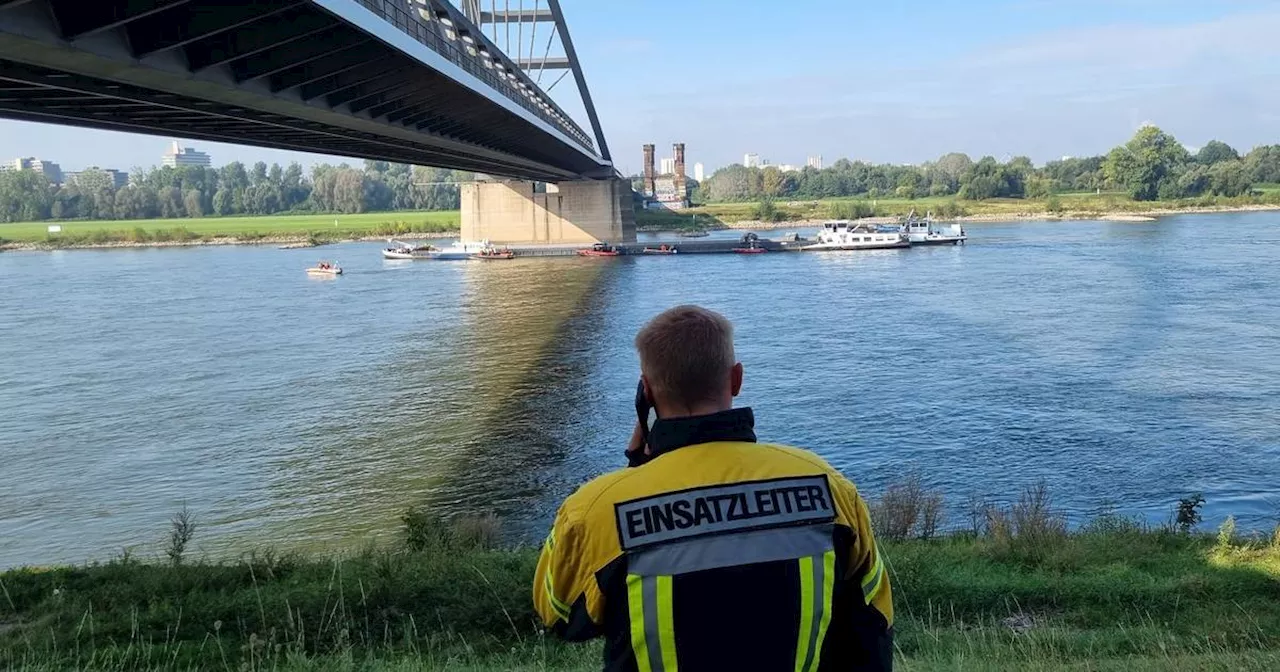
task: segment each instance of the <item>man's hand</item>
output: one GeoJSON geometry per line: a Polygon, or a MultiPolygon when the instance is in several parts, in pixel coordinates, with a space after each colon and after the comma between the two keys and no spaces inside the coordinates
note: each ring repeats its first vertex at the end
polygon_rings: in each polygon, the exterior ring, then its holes
{"type": "Polygon", "coordinates": [[[645,434],[643,425],[638,421],[635,426],[626,451],[629,465],[636,466],[643,463],[651,452],[645,441],[645,434]]]}

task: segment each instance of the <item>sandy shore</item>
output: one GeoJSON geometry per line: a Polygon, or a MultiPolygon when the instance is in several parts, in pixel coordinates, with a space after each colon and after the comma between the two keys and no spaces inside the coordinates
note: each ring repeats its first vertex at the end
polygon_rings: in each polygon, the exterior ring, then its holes
{"type": "MultiPolygon", "coordinates": [[[[1037,212],[1002,213],[965,216],[953,218],[937,218],[937,221],[952,221],[964,223],[1027,221],[1056,221],[1079,220],[1123,222],[1143,222],[1156,221],[1159,217],[1176,215],[1271,211],[1280,211],[1280,205],[1249,205],[1234,207],[1212,207],[1177,209],[1155,209],[1140,211],[1118,211],[1105,213],[1089,212],[1067,212],[1059,213],[1037,212]]],[[[744,230],[769,230],[815,228],[830,219],[809,219],[778,222],[744,221],[726,223],[722,228],[744,230]]],[[[899,222],[901,217],[865,217],[857,221],[873,224],[889,224],[899,222]]]]}

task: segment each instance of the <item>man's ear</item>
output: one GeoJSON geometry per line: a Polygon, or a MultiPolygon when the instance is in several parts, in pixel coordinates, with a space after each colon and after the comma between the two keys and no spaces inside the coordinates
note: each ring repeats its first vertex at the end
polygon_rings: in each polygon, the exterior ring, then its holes
{"type": "Polygon", "coordinates": [[[649,405],[653,408],[654,404],[653,399],[654,399],[648,379],[644,374],[641,373],[640,380],[644,390],[644,395],[649,405]]]}
{"type": "Polygon", "coordinates": [[[743,383],[744,368],[741,362],[737,362],[731,370],[731,393],[734,397],[738,396],[741,390],[743,383]]]}

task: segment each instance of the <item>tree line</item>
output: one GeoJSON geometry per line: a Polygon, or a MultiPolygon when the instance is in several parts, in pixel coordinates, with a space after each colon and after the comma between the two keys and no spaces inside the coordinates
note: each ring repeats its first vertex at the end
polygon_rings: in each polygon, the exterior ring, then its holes
{"type": "Polygon", "coordinates": [[[1211,141],[1193,155],[1171,135],[1154,126],[1144,126],[1125,144],[1102,156],[1062,159],[1036,167],[1028,157],[1016,157],[1004,163],[988,155],[975,162],[964,153],[951,153],[921,165],[873,164],[842,159],[821,170],[808,167],[800,171],[782,172],[775,167],[749,168],[736,164],[720,169],[696,187],[692,198],[697,202],[728,202],[780,198],[820,199],[833,197],[916,198],[931,196],[953,196],[974,201],[995,198],[1041,198],[1057,193],[1102,190],[1121,190],[1140,201],[1196,197],[1204,195],[1239,196],[1250,192],[1254,184],[1280,182],[1280,145],[1259,146],[1243,156],[1224,142],[1211,141]]]}
{"type": "Polygon", "coordinates": [[[400,210],[451,210],[459,208],[459,182],[471,179],[470,174],[450,170],[366,160],[362,168],[321,164],[313,167],[308,175],[297,162],[284,167],[258,162],[249,168],[237,161],[218,168],[191,166],[136,169],[127,185],[117,188],[109,172],[91,169],[80,173],[61,186],[51,184],[42,174],[29,170],[0,172],[0,222],[83,219],[110,220],[324,212],[345,213],[400,210]]]}

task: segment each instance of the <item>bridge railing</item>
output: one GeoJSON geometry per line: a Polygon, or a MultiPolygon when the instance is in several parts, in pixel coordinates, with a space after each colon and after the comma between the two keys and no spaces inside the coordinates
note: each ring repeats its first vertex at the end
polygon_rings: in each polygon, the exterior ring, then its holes
{"type": "Polygon", "coordinates": [[[526,81],[519,68],[496,48],[485,48],[490,55],[487,64],[478,47],[465,44],[456,27],[452,29],[444,26],[438,21],[430,21],[423,18],[418,9],[405,0],[358,0],[360,4],[408,35],[487,84],[541,119],[565,133],[590,151],[595,152],[594,144],[588,135],[557,105],[542,95],[536,84],[526,81]],[[514,73],[514,79],[504,75],[503,71],[514,73]],[[446,31],[454,33],[452,37],[445,35],[446,31]],[[503,70],[497,68],[501,62],[503,70]]]}

